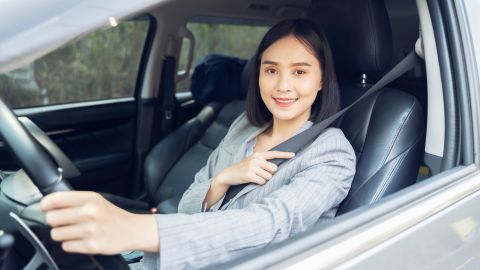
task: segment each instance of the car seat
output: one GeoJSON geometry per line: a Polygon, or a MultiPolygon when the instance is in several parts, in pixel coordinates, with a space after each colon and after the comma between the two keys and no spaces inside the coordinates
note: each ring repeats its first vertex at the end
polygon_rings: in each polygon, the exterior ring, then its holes
{"type": "MultiPolygon", "coordinates": [[[[423,154],[425,130],[425,118],[422,107],[417,98],[403,90],[385,88],[354,105],[342,118],[340,127],[355,150],[357,159],[356,172],[349,194],[340,206],[337,215],[344,213],[364,205],[369,205],[394,192],[415,183],[423,154]]],[[[390,24],[386,8],[383,0],[329,0],[312,2],[308,16],[324,28],[333,51],[337,74],[342,96],[342,106],[348,106],[369,88],[368,78],[380,78],[391,66],[393,45],[390,24]]]]}

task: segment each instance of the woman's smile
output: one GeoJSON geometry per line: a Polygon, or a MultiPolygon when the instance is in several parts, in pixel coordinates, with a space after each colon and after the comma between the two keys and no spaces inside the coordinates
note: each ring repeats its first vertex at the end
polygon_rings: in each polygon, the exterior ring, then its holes
{"type": "Polygon", "coordinates": [[[278,106],[283,107],[289,107],[295,103],[298,99],[299,98],[277,98],[273,97],[273,99],[278,106]]]}
{"type": "Polygon", "coordinates": [[[259,85],[260,95],[265,105],[271,114],[274,122],[280,121],[286,123],[291,126],[296,125],[300,126],[309,119],[312,105],[316,98],[318,93],[322,87],[322,73],[320,67],[320,62],[308,47],[293,35],[289,35],[278,40],[271,45],[263,52],[260,63],[259,71],[259,85]]]}

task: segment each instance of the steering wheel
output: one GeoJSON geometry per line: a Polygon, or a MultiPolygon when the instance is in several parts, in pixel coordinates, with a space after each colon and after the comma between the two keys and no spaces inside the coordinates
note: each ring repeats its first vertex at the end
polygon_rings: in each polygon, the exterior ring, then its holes
{"type": "MultiPolygon", "coordinates": [[[[62,169],[58,167],[51,155],[42,147],[22,125],[14,114],[0,98],[0,134],[5,144],[11,151],[13,155],[30,178],[33,183],[40,191],[44,195],[59,191],[68,191],[73,189],[63,175],[62,169]]],[[[99,269],[129,269],[129,267],[120,255],[109,256],[99,255],[89,256],[99,269]]]]}

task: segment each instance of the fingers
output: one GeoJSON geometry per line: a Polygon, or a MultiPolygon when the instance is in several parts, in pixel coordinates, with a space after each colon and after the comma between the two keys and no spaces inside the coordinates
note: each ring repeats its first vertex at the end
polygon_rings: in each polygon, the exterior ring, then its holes
{"type": "Polygon", "coordinates": [[[51,230],[51,238],[56,241],[66,241],[82,239],[83,238],[87,235],[88,231],[85,225],[72,225],[68,226],[64,226],[55,228],[51,230]]]}
{"type": "Polygon", "coordinates": [[[53,210],[46,213],[46,220],[47,224],[53,227],[62,226],[76,223],[79,219],[81,216],[78,214],[82,211],[80,207],[75,207],[73,208],[61,209],[57,210],[53,210]]]}
{"type": "Polygon", "coordinates": [[[250,182],[255,183],[261,185],[265,184],[267,180],[258,175],[257,172],[253,172],[248,175],[247,175],[249,183],[250,182]]]}
{"type": "Polygon", "coordinates": [[[291,152],[271,151],[261,152],[253,154],[252,159],[250,159],[250,166],[252,166],[254,173],[250,174],[248,178],[252,182],[262,185],[272,178],[274,173],[278,170],[278,166],[271,162],[267,161],[268,159],[281,158],[292,158],[295,154],[291,152]]]}
{"type": "Polygon", "coordinates": [[[261,152],[254,154],[257,155],[261,158],[266,159],[264,160],[275,159],[289,159],[294,157],[295,155],[295,153],[291,152],[273,151],[268,151],[264,152],[261,152]]]}
{"type": "Polygon", "coordinates": [[[272,178],[272,174],[267,171],[264,170],[260,168],[255,172],[256,174],[256,175],[260,177],[263,181],[261,181],[260,182],[260,184],[263,184],[267,181],[271,179],[272,178]],[[264,183],[262,183],[261,182],[262,182],[264,183]]]}
{"type": "Polygon", "coordinates": [[[261,160],[259,163],[260,168],[261,168],[266,171],[272,174],[276,172],[278,168],[279,167],[275,164],[271,162],[269,162],[265,160],[261,160]]]}
{"type": "Polygon", "coordinates": [[[278,166],[271,162],[269,162],[266,160],[279,158],[282,159],[286,159],[291,158],[295,156],[295,153],[291,152],[272,151],[268,151],[266,152],[262,152],[256,153],[252,156],[255,158],[261,160],[260,165],[261,168],[273,174],[273,173],[277,171],[278,167],[278,166]]]}
{"type": "Polygon", "coordinates": [[[62,243],[62,249],[67,252],[75,253],[90,254],[95,254],[104,253],[106,252],[101,252],[101,249],[98,242],[94,240],[74,240],[70,241],[66,241],[62,243]]]}
{"type": "Polygon", "coordinates": [[[48,195],[42,199],[40,206],[42,211],[49,211],[55,209],[71,207],[80,206],[90,201],[99,199],[99,194],[93,192],[83,191],[65,191],[61,192],[56,192],[52,194],[48,195]]]}

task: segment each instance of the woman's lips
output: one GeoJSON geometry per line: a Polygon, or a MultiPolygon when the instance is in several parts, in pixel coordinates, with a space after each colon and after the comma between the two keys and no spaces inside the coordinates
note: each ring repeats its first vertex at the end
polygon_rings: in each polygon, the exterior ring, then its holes
{"type": "Polygon", "coordinates": [[[288,107],[294,104],[298,99],[299,98],[273,98],[276,104],[281,107],[288,107]]]}

